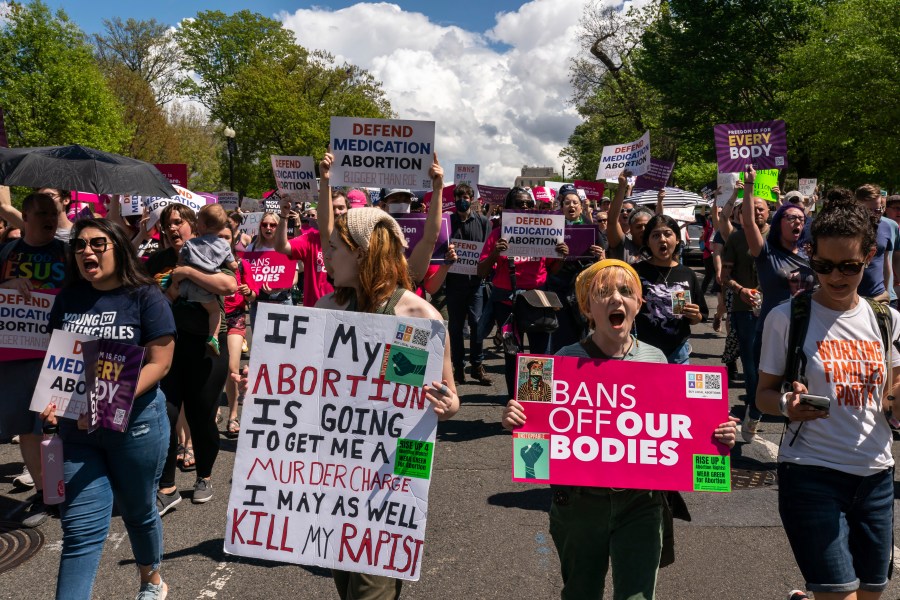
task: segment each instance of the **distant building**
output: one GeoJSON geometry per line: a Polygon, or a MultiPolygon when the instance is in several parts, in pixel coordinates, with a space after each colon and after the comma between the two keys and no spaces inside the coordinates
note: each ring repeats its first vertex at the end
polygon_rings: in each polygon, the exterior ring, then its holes
{"type": "Polygon", "coordinates": [[[560,176],[553,167],[534,167],[522,166],[521,175],[516,177],[514,186],[529,187],[544,186],[547,180],[551,180],[560,176]]]}

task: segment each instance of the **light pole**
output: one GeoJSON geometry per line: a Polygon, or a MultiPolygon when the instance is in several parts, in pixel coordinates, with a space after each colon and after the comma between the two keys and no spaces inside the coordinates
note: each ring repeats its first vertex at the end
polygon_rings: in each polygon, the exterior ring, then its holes
{"type": "Polygon", "coordinates": [[[234,179],[233,156],[236,151],[236,147],[235,136],[236,134],[234,129],[230,127],[226,127],[223,132],[223,134],[226,138],[229,162],[229,187],[230,191],[234,191],[234,179]]]}

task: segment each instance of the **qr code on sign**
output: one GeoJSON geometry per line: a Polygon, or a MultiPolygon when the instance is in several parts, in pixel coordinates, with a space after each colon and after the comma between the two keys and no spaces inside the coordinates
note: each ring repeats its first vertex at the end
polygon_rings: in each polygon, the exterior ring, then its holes
{"type": "Polygon", "coordinates": [[[706,373],[705,378],[706,388],[714,390],[721,390],[721,374],[711,373],[706,373]]]}
{"type": "Polygon", "coordinates": [[[118,408],[120,409],[116,409],[113,421],[115,425],[121,425],[124,420],[126,412],[125,410],[118,408]]]}
{"type": "Polygon", "coordinates": [[[423,346],[421,347],[427,346],[428,342],[428,331],[424,329],[420,329],[416,328],[415,331],[412,342],[413,345],[423,346]]]}
{"type": "Polygon", "coordinates": [[[780,156],[776,156],[774,160],[776,166],[784,166],[784,157],[780,156]]]}
{"type": "Polygon", "coordinates": [[[722,375],[718,373],[700,372],[686,372],[686,398],[693,398],[720,399],[723,397],[722,381],[722,375]]]}

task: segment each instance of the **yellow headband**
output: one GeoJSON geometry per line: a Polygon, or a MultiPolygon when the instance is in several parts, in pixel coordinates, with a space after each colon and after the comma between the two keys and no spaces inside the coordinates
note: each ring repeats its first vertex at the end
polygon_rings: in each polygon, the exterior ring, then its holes
{"type": "Polygon", "coordinates": [[[633,279],[639,291],[641,288],[640,278],[634,268],[629,264],[621,260],[615,259],[605,259],[595,263],[583,271],[577,276],[575,284],[577,300],[582,313],[586,315],[590,314],[589,301],[590,290],[595,279],[599,272],[608,267],[618,267],[624,269],[633,279]]]}

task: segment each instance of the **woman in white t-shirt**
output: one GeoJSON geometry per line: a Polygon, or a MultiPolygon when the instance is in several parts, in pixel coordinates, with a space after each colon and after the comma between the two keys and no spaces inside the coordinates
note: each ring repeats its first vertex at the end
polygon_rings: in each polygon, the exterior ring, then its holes
{"type": "Polygon", "coordinates": [[[813,221],[811,264],[820,284],[810,297],[809,325],[801,350],[808,361],[802,374],[807,382],[785,380],[791,318],[791,302],[783,303],[772,310],[765,321],[756,401],[760,411],[789,418],[779,453],[779,513],[799,567],[816,600],[878,599],[887,585],[892,545],[893,475],[892,436],[884,410],[891,410],[892,392],[900,382],[900,353],[895,349],[900,328],[900,314],[889,308],[891,348],[886,353],[874,308],[856,292],[866,266],[875,253],[875,239],[868,213],[846,190],[832,190],[821,214],[813,221]],[[816,408],[803,399],[804,394],[826,397],[830,405],[827,409],[816,408]]]}

